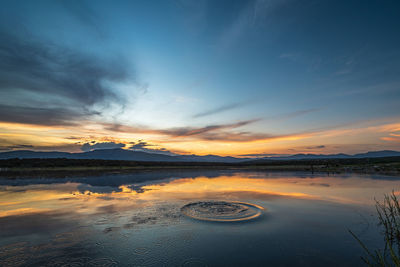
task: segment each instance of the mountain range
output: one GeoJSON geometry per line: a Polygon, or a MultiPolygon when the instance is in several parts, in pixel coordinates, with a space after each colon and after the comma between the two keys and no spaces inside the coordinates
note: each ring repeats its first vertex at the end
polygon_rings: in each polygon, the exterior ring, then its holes
{"type": "Polygon", "coordinates": [[[221,162],[234,163],[255,160],[292,160],[315,159],[334,159],[338,158],[342,159],[349,158],[366,158],[389,157],[400,156],[400,152],[387,150],[362,153],[351,155],[341,153],[339,154],[299,154],[284,156],[272,156],[260,158],[247,158],[225,157],[213,155],[207,155],[203,156],[195,155],[178,155],[174,156],[155,153],[150,153],[141,151],[137,151],[122,149],[99,149],[93,151],[77,153],[61,152],[54,151],[52,152],[41,152],[26,150],[11,151],[5,152],[0,152],[0,159],[22,158],[56,158],[79,159],[91,159],[114,160],[143,161],[166,162],[221,162]]]}

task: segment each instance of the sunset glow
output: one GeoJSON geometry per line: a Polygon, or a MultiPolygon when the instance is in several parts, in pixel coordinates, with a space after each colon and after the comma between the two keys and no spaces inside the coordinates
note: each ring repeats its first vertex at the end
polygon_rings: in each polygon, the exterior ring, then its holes
{"type": "Polygon", "coordinates": [[[400,150],[400,79],[400,62],[397,5],[373,3],[361,7],[356,3],[328,3],[302,4],[298,1],[214,1],[170,1],[157,3],[121,1],[117,4],[106,1],[88,1],[84,4],[47,1],[23,1],[23,5],[10,1],[3,2],[0,16],[0,151],[22,150],[79,152],[101,148],[119,148],[174,155],[185,154],[234,156],[308,153],[319,154],[346,153],[353,154],[376,150],[400,150]]]}

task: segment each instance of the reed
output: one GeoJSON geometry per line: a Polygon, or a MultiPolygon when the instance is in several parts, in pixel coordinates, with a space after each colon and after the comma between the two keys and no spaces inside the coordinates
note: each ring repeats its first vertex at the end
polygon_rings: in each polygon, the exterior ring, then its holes
{"type": "Polygon", "coordinates": [[[363,261],[369,266],[400,266],[400,202],[394,191],[391,192],[393,193],[385,195],[382,202],[376,200],[376,208],[380,226],[381,226],[385,247],[381,249],[370,251],[367,247],[353,232],[349,230],[351,234],[358,242],[366,252],[367,256],[362,257],[363,261]]]}

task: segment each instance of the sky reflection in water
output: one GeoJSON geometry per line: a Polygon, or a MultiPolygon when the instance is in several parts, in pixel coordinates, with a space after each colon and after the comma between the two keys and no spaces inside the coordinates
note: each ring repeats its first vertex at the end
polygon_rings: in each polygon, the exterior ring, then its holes
{"type": "Polygon", "coordinates": [[[6,265],[56,265],[66,263],[86,265],[182,265],[199,264],[218,265],[271,264],[278,266],[297,264],[301,266],[336,265],[352,266],[361,264],[359,257],[363,253],[346,230],[351,229],[357,233],[372,247],[380,246],[380,238],[377,234],[373,207],[374,197],[379,198],[394,189],[399,190],[399,178],[354,175],[342,176],[312,175],[301,173],[224,172],[162,172],[158,173],[128,174],[86,178],[15,180],[0,180],[0,260],[6,265]],[[250,202],[265,208],[262,216],[252,221],[238,223],[217,223],[197,221],[183,216],[180,211],[181,207],[191,202],[208,200],[250,202]]]}

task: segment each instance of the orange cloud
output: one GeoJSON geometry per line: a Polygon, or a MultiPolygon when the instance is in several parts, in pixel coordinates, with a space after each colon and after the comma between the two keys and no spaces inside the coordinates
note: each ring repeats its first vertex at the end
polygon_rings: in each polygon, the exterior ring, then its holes
{"type": "Polygon", "coordinates": [[[78,152],[82,144],[93,141],[98,142],[116,142],[126,144],[129,148],[132,143],[142,139],[156,147],[180,154],[200,154],[234,155],[268,153],[286,154],[295,152],[314,152],[304,148],[325,145],[318,152],[329,153],[333,151],[348,153],[370,150],[389,149],[399,149],[400,124],[397,118],[358,122],[351,124],[341,125],[327,129],[314,129],[290,133],[257,133],[240,129],[259,121],[258,119],[242,121],[228,124],[219,124],[202,127],[183,127],[164,129],[157,129],[148,127],[106,123],[86,122],[79,127],[46,126],[15,123],[0,123],[0,149],[19,149],[22,144],[26,149],[43,150],[54,150],[78,152]]]}

